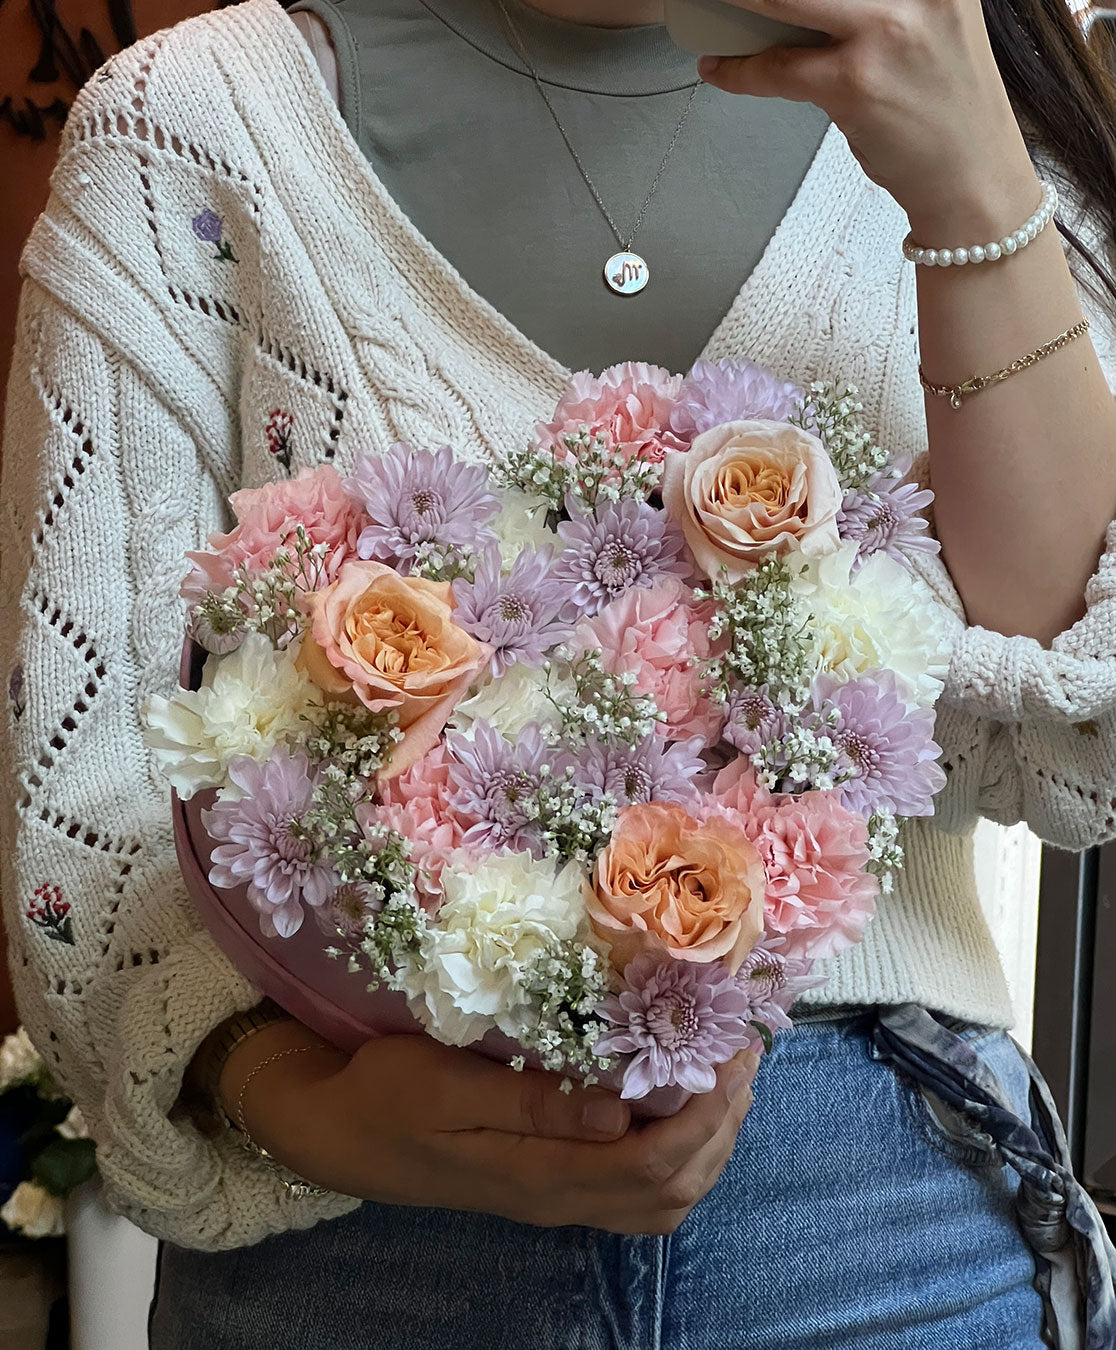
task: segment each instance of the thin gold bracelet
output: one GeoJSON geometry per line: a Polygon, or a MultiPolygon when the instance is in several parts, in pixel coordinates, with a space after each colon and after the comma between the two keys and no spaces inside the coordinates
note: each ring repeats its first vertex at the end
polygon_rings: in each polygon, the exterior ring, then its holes
{"type": "Polygon", "coordinates": [[[234,1109],[234,1124],[242,1137],[241,1142],[247,1151],[260,1158],[271,1171],[277,1175],[289,1193],[298,1198],[330,1195],[329,1190],[310,1183],[281,1164],[264,1148],[253,1139],[246,1125],[244,1114],[244,1097],[247,1089],[255,1076],[266,1067],[289,1056],[312,1050],[329,1048],[324,1041],[317,1044],[295,1046],[270,1054],[253,1067],[240,1087],[234,1109]]]}
{"type": "Polygon", "coordinates": [[[956,410],[960,409],[964,397],[976,393],[1029,367],[1085,334],[1090,326],[1088,318],[1082,320],[1053,339],[1013,362],[1008,366],[991,374],[975,376],[957,385],[936,385],[927,380],[920,363],[919,376],[923,389],[933,396],[949,398],[951,406],[956,410]]]}

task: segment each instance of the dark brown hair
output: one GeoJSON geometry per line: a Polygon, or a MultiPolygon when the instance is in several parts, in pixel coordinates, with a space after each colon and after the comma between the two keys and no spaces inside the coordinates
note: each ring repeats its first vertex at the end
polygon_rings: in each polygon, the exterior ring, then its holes
{"type": "Polygon", "coordinates": [[[1116,84],[1113,40],[1102,23],[1095,23],[1088,43],[1066,0],[981,0],[993,50],[1015,112],[1031,151],[1068,184],[1089,215],[1099,243],[1083,241],[1063,217],[1057,221],[1058,229],[1071,245],[1071,261],[1078,276],[1116,317],[1116,84]]]}

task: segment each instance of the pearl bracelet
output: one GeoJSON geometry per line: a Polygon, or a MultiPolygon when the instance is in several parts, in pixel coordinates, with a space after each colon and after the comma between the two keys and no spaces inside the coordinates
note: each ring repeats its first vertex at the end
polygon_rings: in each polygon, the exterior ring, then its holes
{"type": "Polygon", "coordinates": [[[944,267],[995,261],[1020,251],[1036,238],[1053,219],[1058,203],[1057,190],[1051,183],[1044,183],[1042,203],[1037,211],[1017,230],[999,240],[980,245],[950,249],[923,248],[914,244],[909,233],[903,243],[903,257],[916,264],[944,267]]]}

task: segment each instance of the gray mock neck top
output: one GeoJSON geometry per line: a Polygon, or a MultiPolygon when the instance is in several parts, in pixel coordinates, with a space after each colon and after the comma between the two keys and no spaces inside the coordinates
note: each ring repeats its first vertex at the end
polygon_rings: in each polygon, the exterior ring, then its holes
{"type": "MultiPolygon", "coordinates": [[[[702,83],[632,248],[647,260],[651,279],[643,292],[623,298],[608,291],[602,276],[604,261],[621,247],[580,174],[532,78],[508,38],[496,0],[296,0],[287,11],[312,10],[327,24],[338,57],[339,107],[349,129],[394,200],[470,286],[545,351],[570,368],[598,370],[619,360],[646,360],[684,372],[702,350],[785,214],[829,124],[814,105],[728,95],[702,83]]],[[[696,59],[671,43],[664,24],[608,29],[550,18],[519,0],[504,1],[572,143],[623,237],[632,228],[696,81],[696,59]]]]}

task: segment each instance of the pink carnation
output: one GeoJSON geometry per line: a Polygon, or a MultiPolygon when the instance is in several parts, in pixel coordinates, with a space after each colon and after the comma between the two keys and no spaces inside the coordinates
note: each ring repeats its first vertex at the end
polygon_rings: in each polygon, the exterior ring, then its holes
{"type": "Polygon", "coordinates": [[[600,649],[603,668],[614,675],[629,673],[635,675],[634,693],[652,697],[666,720],[657,724],[659,732],[674,741],[698,736],[708,746],[719,740],[724,714],[702,691],[699,662],[712,653],[708,630],[711,615],[709,605],[693,603],[690,589],[676,576],[664,576],[649,587],[629,589],[593,617],[583,620],[575,632],[582,650],[600,649]]]}
{"type": "Polygon", "coordinates": [[[231,586],[235,569],[243,565],[252,573],[265,572],[279,549],[289,544],[300,522],[312,543],[329,545],[319,585],[330,584],[345,561],[357,557],[356,542],[367,519],[344,491],[340,476],[331,465],[312,470],[304,467],[295,478],[234,492],[229,499],[238,523],[230,533],[209,535],[209,551],[187,553],[195,567],[182,584],[181,594],[194,605],[209,591],[231,586]]]}
{"type": "Polygon", "coordinates": [[[583,424],[607,437],[611,449],[620,452],[626,461],[637,458],[657,463],[663,460],[666,449],[685,449],[687,444],[670,429],[671,414],[683,379],[661,367],[640,362],[628,362],[608,367],[598,378],[585,371],[577,373],[559,403],[551,423],[536,426],[536,449],[564,451],[559,439],[562,434],[577,434],[583,424]]]}
{"type": "Polygon", "coordinates": [[[472,822],[463,820],[449,807],[453,791],[444,744],[440,743],[398,775],[381,782],[382,806],[375,817],[405,836],[412,844],[412,857],[419,869],[418,890],[425,901],[437,902],[441,897],[440,880],[447,853],[460,847],[465,827],[472,822]]]}
{"type": "Polygon", "coordinates": [[[759,850],[766,869],[765,924],[768,933],[786,935],[785,955],[815,960],[827,958],[859,942],[875,908],[878,879],[865,870],[869,858],[866,820],[842,807],[836,793],[813,791],[794,796],[773,793],[756,783],[753,771],[738,759],[719,773],[713,784],[713,798],[737,818],[759,850]]]}

